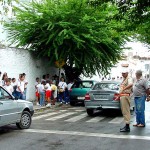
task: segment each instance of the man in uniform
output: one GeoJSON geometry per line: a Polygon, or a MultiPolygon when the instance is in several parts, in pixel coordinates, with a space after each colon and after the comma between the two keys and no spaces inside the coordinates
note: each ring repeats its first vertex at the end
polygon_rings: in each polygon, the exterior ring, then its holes
{"type": "Polygon", "coordinates": [[[120,98],[121,108],[124,119],[124,120],[126,124],[123,128],[120,129],[120,132],[130,132],[130,102],[131,98],[130,97],[132,90],[133,82],[132,77],[131,79],[128,75],[128,70],[125,68],[122,72],[123,81],[122,82],[120,86],[120,98]]]}

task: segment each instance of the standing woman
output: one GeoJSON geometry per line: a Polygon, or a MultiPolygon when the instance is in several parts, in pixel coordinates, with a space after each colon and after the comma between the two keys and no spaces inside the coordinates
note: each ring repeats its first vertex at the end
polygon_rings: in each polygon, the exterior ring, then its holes
{"type": "Polygon", "coordinates": [[[133,92],[135,104],[136,121],[136,122],[137,123],[132,126],[139,127],[145,127],[145,102],[147,95],[148,97],[150,93],[149,92],[149,88],[147,80],[142,77],[142,72],[141,70],[137,70],[135,76],[136,74],[136,80],[133,87],[133,92]]]}

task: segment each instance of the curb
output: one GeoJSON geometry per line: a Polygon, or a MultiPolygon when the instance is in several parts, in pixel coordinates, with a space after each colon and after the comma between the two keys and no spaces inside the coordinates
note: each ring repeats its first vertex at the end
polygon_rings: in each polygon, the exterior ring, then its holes
{"type": "Polygon", "coordinates": [[[34,105],[33,107],[34,109],[34,113],[37,113],[41,111],[47,110],[51,110],[62,106],[63,104],[56,103],[55,105],[52,105],[52,107],[48,107],[44,106],[40,107],[42,106],[38,106],[34,105]]]}

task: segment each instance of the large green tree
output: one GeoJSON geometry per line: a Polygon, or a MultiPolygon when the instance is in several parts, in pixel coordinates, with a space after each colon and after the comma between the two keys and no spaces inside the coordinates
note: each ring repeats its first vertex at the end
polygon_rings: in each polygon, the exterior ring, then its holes
{"type": "Polygon", "coordinates": [[[50,64],[54,64],[55,61],[63,60],[67,63],[64,66],[67,76],[71,78],[76,78],[82,73],[87,76],[93,75],[96,71],[101,74],[107,74],[109,70],[121,57],[123,46],[126,40],[128,35],[125,31],[124,25],[125,21],[121,20],[119,21],[113,18],[118,12],[117,8],[109,3],[104,3],[95,7],[91,6],[86,0],[44,0],[40,2],[35,2],[29,3],[20,7],[15,7],[16,17],[9,21],[5,26],[9,36],[9,40],[12,44],[16,43],[20,47],[24,47],[36,52],[37,56],[42,57],[48,57],[50,64]]]}

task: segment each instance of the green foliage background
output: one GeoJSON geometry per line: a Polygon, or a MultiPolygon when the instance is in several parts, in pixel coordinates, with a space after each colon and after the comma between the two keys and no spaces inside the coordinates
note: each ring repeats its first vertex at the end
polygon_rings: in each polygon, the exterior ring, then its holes
{"type": "Polygon", "coordinates": [[[93,75],[96,71],[101,74],[108,74],[110,68],[121,58],[123,46],[129,35],[125,28],[126,20],[119,20],[115,19],[116,14],[118,14],[118,10],[116,6],[109,3],[104,3],[95,7],[94,7],[87,3],[87,0],[44,0],[40,3],[34,1],[25,5],[25,4],[20,7],[15,7],[16,17],[9,22],[5,24],[5,28],[7,31],[9,36],[9,40],[12,44],[16,43],[18,47],[22,46],[31,50],[35,51],[39,57],[48,57],[50,64],[54,64],[55,61],[62,59],[66,61],[66,66],[63,67],[69,66],[71,68],[75,68],[82,73],[87,76],[93,75]]]}

